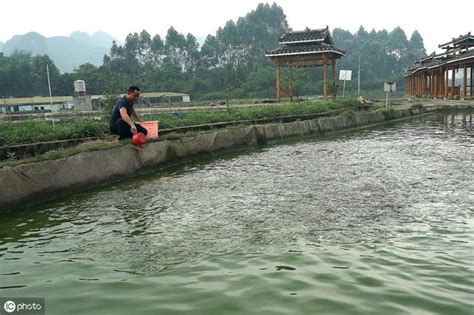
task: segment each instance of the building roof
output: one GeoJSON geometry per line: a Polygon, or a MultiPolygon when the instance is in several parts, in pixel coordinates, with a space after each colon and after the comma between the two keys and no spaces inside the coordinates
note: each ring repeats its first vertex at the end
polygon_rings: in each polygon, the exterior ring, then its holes
{"type": "Polygon", "coordinates": [[[330,34],[328,27],[325,28],[312,30],[307,28],[303,31],[299,31],[286,33],[281,36],[279,41],[280,47],[272,50],[265,50],[265,56],[270,57],[286,56],[305,55],[328,53],[332,53],[340,57],[345,55],[345,51],[342,50],[335,47],[330,34]]]}
{"type": "Polygon", "coordinates": [[[446,50],[441,53],[437,54],[434,52],[430,55],[416,60],[412,66],[407,69],[405,76],[410,76],[421,70],[432,70],[444,66],[468,60],[468,62],[474,62],[474,36],[469,32],[468,34],[459,36],[444,44],[440,44],[438,47],[446,50]]]}
{"type": "Polygon", "coordinates": [[[292,46],[294,45],[285,45],[273,50],[268,50],[264,52],[267,57],[286,56],[297,55],[318,54],[330,52],[343,56],[345,55],[345,51],[338,49],[333,46],[323,43],[318,44],[311,44],[292,46]]]}
{"type": "Polygon", "coordinates": [[[431,55],[425,58],[416,61],[407,71],[405,76],[409,76],[421,70],[429,70],[437,68],[446,65],[458,62],[465,60],[474,60],[474,49],[457,54],[448,54],[444,53],[439,55],[431,55]],[[443,55],[445,57],[438,58],[443,55]]]}
{"type": "Polygon", "coordinates": [[[473,34],[472,36],[470,32],[469,33],[465,35],[461,35],[457,38],[453,38],[450,42],[443,44],[438,45],[439,48],[446,49],[452,49],[461,46],[465,46],[469,47],[470,46],[474,46],[474,36],[473,34]]]}
{"type": "Polygon", "coordinates": [[[279,44],[286,44],[309,43],[326,42],[329,44],[333,44],[328,27],[322,29],[316,29],[312,30],[308,28],[302,31],[298,31],[286,33],[281,36],[279,40],[279,44]]]}

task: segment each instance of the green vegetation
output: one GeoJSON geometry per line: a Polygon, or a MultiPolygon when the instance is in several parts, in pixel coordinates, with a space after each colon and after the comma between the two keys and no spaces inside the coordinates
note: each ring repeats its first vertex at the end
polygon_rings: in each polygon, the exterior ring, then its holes
{"type": "Polygon", "coordinates": [[[0,123],[0,145],[14,145],[31,143],[58,140],[83,138],[88,137],[102,137],[108,134],[108,125],[97,121],[81,119],[76,121],[52,124],[47,122],[40,122],[30,121],[14,123],[8,123],[4,122],[0,123]]]}
{"type": "Polygon", "coordinates": [[[420,103],[416,103],[414,104],[409,108],[414,109],[418,109],[423,108],[423,105],[420,103]]]}
{"type": "Polygon", "coordinates": [[[160,129],[163,129],[195,125],[232,121],[251,120],[271,118],[276,118],[295,115],[299,115],[319,113],[342,108],[349,106],[357,101],[350,99],[346,99],[333,102],[304,103],[298,104],[291,103],[284,105],[270,105],[246,108],[244,109],[231,109],[230,113],[226,111],[216,112],[197,112],[175,113],[145,116],[147,120],[159,120],[160,129]]]}
{"type": "Polygon", "coordinates": [[[394,119],[395,117],[395,111],[393,107],[381,107],[374,110],[377,112],[381,112],[387,120],[388,119],[394,119]]]}
{"type": "MultiPolygon", "coordinates": [[[[243,109],[231,109],[230,113],[226,111],[218,112],[203,112],[169,113],[165,114],[144,116],[146,120],[160,120],[160,129],[171,128],[231,121],[250,120],[269,118],[275,118],[287,116],[318,113],[343,108],[351,105],[356,101],[352,99],[346,99],[333,102],[326,102],[278,105],[271,105],[254,107],[243,109]]],[[[108,120],[102,121],[96,121],[81,119],[81,120],[58,123],[54,125],[46,122],[40,122],[30,121],[14,123],[0,123],[0,145],[12,145],[66,139],[73,139],[89,137],[102,137],[109,134],[108,125],[108,120]]]]}

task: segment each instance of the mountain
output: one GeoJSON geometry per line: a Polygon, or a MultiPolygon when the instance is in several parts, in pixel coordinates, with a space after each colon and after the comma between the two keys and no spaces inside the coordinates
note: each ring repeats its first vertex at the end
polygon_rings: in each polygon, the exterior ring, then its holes
{"type": "Polygon", "coordinates": [[[0,42],[0,53],[3,52],[3,47],[4,43],[2,42],[0,42]]]}
{"type": "Polygon", "coordinates": [[[108,53],[114,38],[103,32],[96,32],[91,36],[83,32],[73,32],[69,37],[63,36],[50,37],[48,38],[35,32],[31,32],[23,35],[15,35],[8,41],[4,43],[2,49],[5,55],[9,56],[16,50],[30,51],[33,55],[40,54],[47,54],[54,62],[61,72],[72,72],[74,68],[85,63],[90,63],[99,66],[102,64],[103,56],[108,53]]]}
{"type": "Polygon", "coordinates": [[[93,44],[93,45],[110,49],[112,45],[112,43],[115,39],[111,36],[108,34],[104,32],[97,32],[95,33],[91,36],[84,32],[81,32],[77,31],[72,33],[71,32],[70,38],[83,43],[88,44],[93,44]]]}

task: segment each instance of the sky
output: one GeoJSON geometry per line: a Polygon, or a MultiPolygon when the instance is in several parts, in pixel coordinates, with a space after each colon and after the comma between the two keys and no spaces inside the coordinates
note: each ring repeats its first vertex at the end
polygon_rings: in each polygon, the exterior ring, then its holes
{"type": "MultiPolygon", "coordinates": [[[[163,38],[171,25],[182,34],[192,33],[195,37],[205,37],[209,34],[214,35],[219,27],[224,26],[227,21],[237,19],[255,9],[262,0],[170,0],[111,1],[91,0],[16,0],[8,2],[7,10],[0,16],[0,42],[5,42],[15,35],[20,35],[33,31],[37,32],[47,37],[58,36],[68,36],[76,30],[92,34],[98,31],[104,31],[123,43],[128,33],[141,32],[144,28],[153,36],[159,33],[163,38]]],[[[438,45],[449,41],[454,37],[474,31],[474,0],[458,0],[442,5],[432,0],[400,0],[396,1],[354,0],[323,1],[319,0],[279,0],[275,2],[282,7],[290,27],[294,30],[302,30],[306,28],[316,29],[328,26],[332,30],[337,27],[355,33],[361,25],[368,31],[385,29],[389,32],[399,25],[405,31],[408,40],[415,29],[422,35],[427,53],[439,50],[438,45]]]]}

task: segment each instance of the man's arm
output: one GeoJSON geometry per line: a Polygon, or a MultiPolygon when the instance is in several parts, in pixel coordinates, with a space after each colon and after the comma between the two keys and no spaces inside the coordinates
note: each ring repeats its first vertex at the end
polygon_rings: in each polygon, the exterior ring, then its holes
{"type": "Polygon", "coordinates": [[[123,107],[119,109],[122,120],[126,122],[126,123],[130,125],[131,129],[130,129],[132,133],[133,134],[137,133],[137,129],[135,125],[132,121],[130,117],[127,112],[126,108],[124,107],[123,107]]]}
{"type": "Polygon", "coordinates": [[[138,122],[142,122],[143,121],[138,114],[135,109],[133,109],[132,114],[136,119],[138,122]]]}

